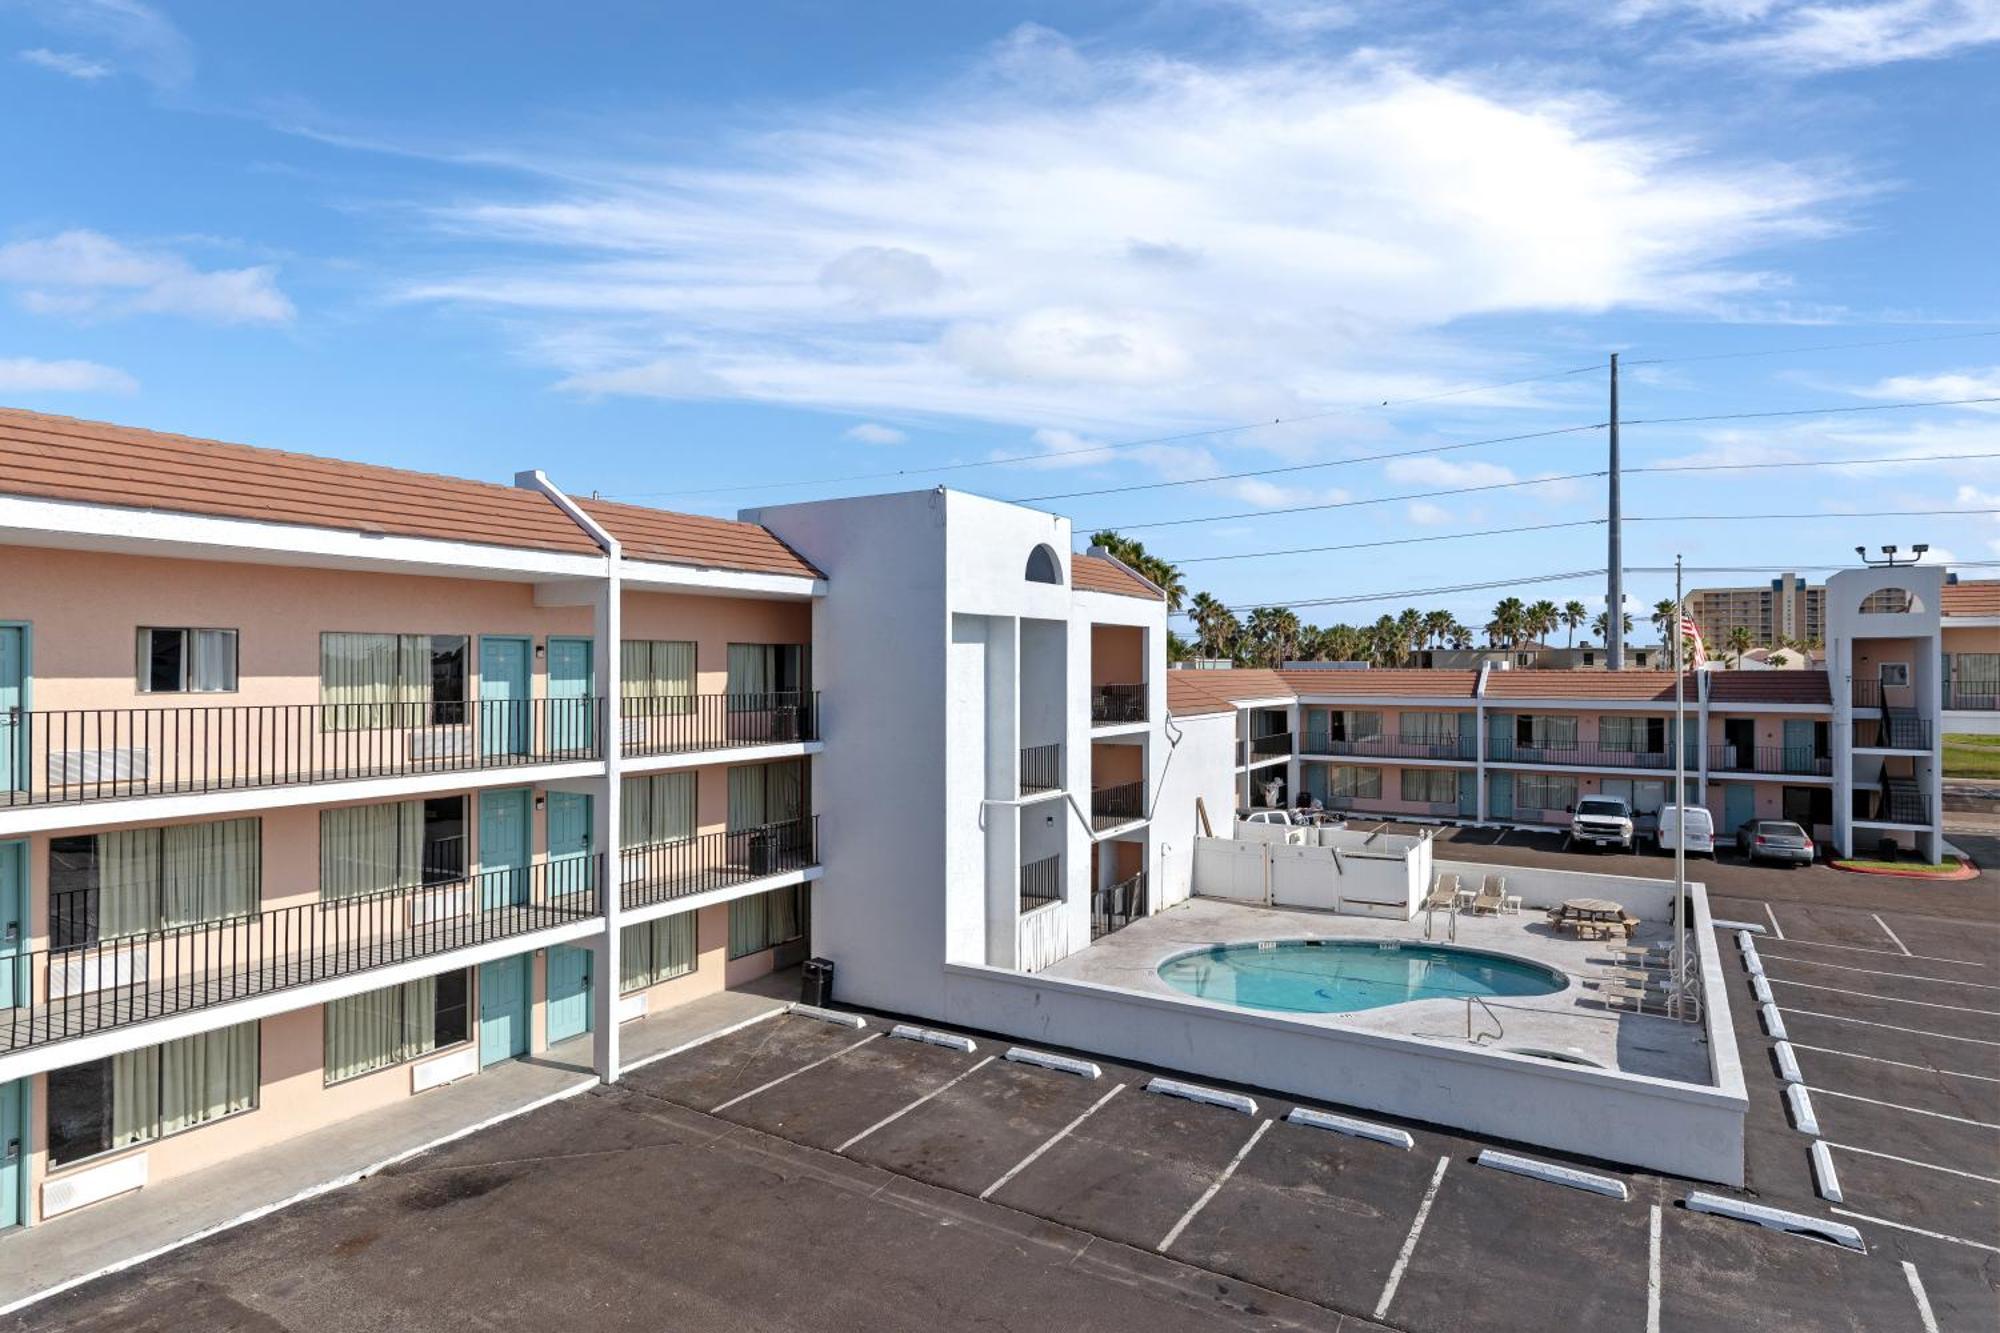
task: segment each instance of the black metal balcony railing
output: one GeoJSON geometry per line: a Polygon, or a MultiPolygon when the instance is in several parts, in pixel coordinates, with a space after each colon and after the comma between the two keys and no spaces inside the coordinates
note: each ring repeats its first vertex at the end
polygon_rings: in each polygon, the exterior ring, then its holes
{"type": "Polygon", "coordinates": [[[1855,745],[1860,748],[1930,751],[1931,747],[1931,729],[1928,720],[1891,710],[1878,719],[1862,719],[1855,722],[1855,745]]]}
{"type": "Polygon", "coordinates": [[[1020,913],[1024,914],[1059,901],[1062,896],[1061,870],[1062,858],[1059,854],[1021,865],[1020,874],[1020,913]]]}
{"type": "Polygon", "coordinates": [[[1878,679],[1860,679],[1852,682],[1852,700],[1855,707],[1882,709],[1911,709],[1917,705],[1916,687],[1912,684],[1886,685],[1878,679]]]}
{"type": "Polygon", "coordinates": [[[1092,687],[1091,717],[1094,724],[1117,724],[1143,722],[1147,717],[1147,693],[1145,684],[1101,684],[1092,687]]]}
{"type": "Polygon", "coordinates": [[[1253,737],[1248,741],[1248,753],[1251,761],[1289,756],[1293,753],[1292,732],[1284,731],[1253,737]]]}
{"type": "Polygon", "coordinates": [[[1062,767],[1062,745],[1058,743],[1022,748],[1019,753],[1019,793],[1025,794],[1060,790],[1064,785],[1062,767]]]}
{"type": "MultiPolygon", "coordinates": [[[[1593,744],[1534,745],[1496,739],[1490,745],[1487,757],[1490,762],[1518,764],[1536,764],[1568,767],[1670,770],[1675,766],[1674,746],[1669,745],[1662,751],[1643,751],[1614,748],[1593,744]]],[[[1689,768],[1693,767],[1693,755],[1689,759],[1689,768]]]]}
{"type": "Polygon", "coordinates": [[[1132,782],[1093,790],[1091,794],[1091,810],[1093,829],[1101,830],[1144,818],[1144,782],[1132,782]]]}
{"type": "Polygon", "coordinates": [[[1708,746],[1708,769],[1713,772],[1741,772],[1807,776],[1830,776],[1832,771],[1831,757],[1818,753],[1812,746],[1743,746],[1726,744],[1708,746]]]}
{"type": "Polygon", "coordinates": [[[1892,788],[1879,791],[1855,791],[1856,818],[1868,821],[1924,826],[1931,824],[1929,799],[1922,792],[1892,788]]]}
{"type": "Polygon", "coordinates": [[[640,757],[715,750],[754,745],[794,743],[819,739],[817,692],[783,691],[779,692],[652,696],[627,695],[620,703],[621,744],[627,754],[640,757]]]}
{"type": "MultiPolygon", "coordinates": [[[[213,923],[179,926],[27,953],[0,962],[0,1050],[16,1051],[446,953],[600,915],[601,856],[587,855],[513,869],[482,871],[451,881],[276,908],[213,923]]],[[[68,928],[75,931],[85,915],[71,905],[68,928]]]]}
{"type": "Polygon", "coordinates": [[[602,699],[586,697],[461,702],[259,705],[0,712],[0,806],[72,803],[140,796],[189,794],[595,759],[601,755],[602,699]]]}
{"type": "Polygon", "coordinates": [[[1942,707],[1951,710],[1984,711],[2000,710],[2000,680],[1985,680],[1961,678],[1946,682],[1942,707]]]}
{"type": "Polygon", "coordinates": [[[1434,739],[1408,739],[1391,736],[1376,736],[1352,740],[1336,739],[1324,731],[1308,732],[1305,753],[1382,758],[1457,759],[1472,761],[1475,757],[1472,735],[1434,739]]]}
{"type": "Polygon", "coordinates": [[[1091,935],[1093,941],[1115,931],[1148,914],[1147,875],[1142,871],[1128,878],[1093,892],[1091,935]]]}
{"type": "Polygon", "coordinates": [[[735,831],[707,833],[684,839],[624,849],[621,853],[622,905],[630,909],[677,899],[818,865],[816,814],[735,831]]]}

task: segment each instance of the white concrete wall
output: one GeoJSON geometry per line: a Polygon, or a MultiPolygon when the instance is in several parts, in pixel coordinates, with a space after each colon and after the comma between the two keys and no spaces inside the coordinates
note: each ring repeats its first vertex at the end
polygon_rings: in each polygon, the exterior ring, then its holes
{"type": "Polygon", "coordinates": [[[1153,812],[1155,859],[1155,909],[1183,901],[1192,894],[1195,849],[1200,827],[1196,807],[1199,800],[1219,840],[1227,840],[1232,828],[1234,803],[1232,779],[1235,720],[1232,714],[1204,714],[1175,719],[1164,729],[1163,742],[1169,752],[1162,763],[1153,812]]]}

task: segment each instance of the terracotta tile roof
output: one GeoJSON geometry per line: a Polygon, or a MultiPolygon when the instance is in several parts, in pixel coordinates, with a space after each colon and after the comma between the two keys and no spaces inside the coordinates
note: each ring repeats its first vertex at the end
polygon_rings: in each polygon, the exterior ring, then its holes
{"type": "MultiPolygon", "coordinates": [[[[1489,674],[1486,697],[1490,699],[1575,699],[1616,701],[1659,701],[1671,703],[1675,693],[1675,677],[1672,671],[1627,670],[1623,671],[1586,670],[1578,671],[1502,671],[1489,674]]],[[[1686,685],[1686,697],[1691,703],[1698,698],[1698,680],[1691,674],[1686,685]]]]}
{"type": "Polygon", "coordinates": [[[1296,668],[1276,673],[1300,696],[1408,697],[1472,697],[1478,676],[1477,671],[1441,669],[1378,669],[1356,670],[1296,668]]]}
{"type": "MultiPolygon", "coordinates": [[[[361,532],[469,542],[515,549],[594,555],[598,548],[549,498],[524,488],[0,408],[0,494],[361,532]]],[[[760,525],[588,500],[582,505],[625,543],[630,559],[814,577],[818,572],[760,525]]]]}
{"type": "Polygon", "coordinates": [[[1827,673],[1822,670],[1772,670],[1768,671],[1718,671],[1710,673],[1710,700],[1715,705],[1735,705],[1763,703],[1807,704],[1831,707],[1832,698],[1827,673]]]}
{"type": "Polygon", "coordinates": [[[578,505],[619,539],[626,559],[819,578],[821,573],[766,528],[756,524],[666,511],[602,500],[579,500],[578,505]]]}
{"type": "Polygon", "coordinates": [[[1134,574],[1117,561],[1080,553],[1072,556],[1071,581],[1073,589],[1155,600],[1160,600],[1162,594],[1149,583],[1134,574]]]}
{"type": "Polygon", "coordinates": [[[518,488],[10,409],[0,409],[0,493],[101,505],[470,542],[534,550],[586,554],[597,550],[586,535],[544,496],[518,488]]]}
{"type": "Polygon", "coordinates": [[[1976,617],[2000,616],[2000,579],[1947,584],[1943,587],[1940,601],[1942,615],[1976,617]]]}
{"type": "Polygon", "coordinates": [[[1227,696],[1228,691],[1219,687],[1207,678],[1234,674],[1225,670],[1168,670],[1166,685],[1168,709],[1173,716],[1184,717],[1208,714],[1234,713],[1235,705],[1227,696]]]}

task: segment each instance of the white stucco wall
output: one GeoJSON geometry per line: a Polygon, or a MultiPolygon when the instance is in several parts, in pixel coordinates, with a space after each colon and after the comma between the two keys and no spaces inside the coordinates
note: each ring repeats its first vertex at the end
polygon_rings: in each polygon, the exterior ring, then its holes
{"type": "Polygon", "coordinates": [[[1196,804],[1199,800],[1217,837],[1227,838],[1232,830],[1234,801],[1232,775],[1236,731],[1234,715],[1217,713],[1171,719],[1162,736],[1168,752],[1162,763],[1153,810],[1154,875],[1156,879],[1155,908],[1185,900],[1191,894],[1194,848],[1200,830],[1196,804]]]}

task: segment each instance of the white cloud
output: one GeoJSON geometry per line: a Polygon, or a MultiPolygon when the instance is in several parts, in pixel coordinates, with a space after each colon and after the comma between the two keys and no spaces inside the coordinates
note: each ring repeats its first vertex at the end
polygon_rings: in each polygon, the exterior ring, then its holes
{"type": "Polygon", "coordinates": [[[1858,3],[1831,3],[1826,0],[1632,0],[1611,10],[1613,20],[1627,23],[1667,18],[1692,22],[1692,48],[1699,53],[1754,61],[1764,68],[1777,67],[1801,73],[1817,73],[1950,56],[2000,40],[2000,0],[1864,0],[1858,3]]]}
{"type": "Polygon", "coordinates": [[[893,445],[905,442],[908,437],[906,432],[896,428],[872,422],[856,424],[844,432],[844,438],[871,445],[893,445]]]}
{"type": "Polygon", "coordinates": [[[179,91],[192,80],[195,61],[192,44],[168,18],[140,0],[29,0],[28,10],[50,28],[117,51],[120,66],[137,73],[163,92],[179,91]]]}
{"type": "Polygon", "coordinates": [[[1352,6],[1333,0],[1218,0],[1226,7],[1241,10],[1263,25],[1292,37],[1309,37],[1348,27],[1356,21],[1356,14],[1352,6]]]}
{"type": "Polygon", "coordinates": [[[138,382],[129,374],[116,368],[84,360],[48,360],[24,358],[0,358],[0,393],[75,392],[131,393],[138,388],[138,382]]]}
{"type": "Polygon", "coordinates": [[[1440,526],[1452,522],[1454,517],[1451,512],[1442,507],[1427,501],[1419,501],[1409,504],[1407,512],[1410,521],[1425,526],[1440,526]]]}
{"type": "Polygon", "coordinates": [[[1753,304],[1781,285],[1743,259],[1776,240],[1824,234],[1849,183],[1766,159],[1725,161],[1691,138],[1663,138],[1612,102],[1427,76],[1374,57],[1331,61],[1291,55],[1241,67],[1083,54],[1042,28],[1008,42],[980,76],[883,110],[796,108],[776,128],[724,141],[718,167],[647,157],[606,161],[577,150],[523,197],[456,200],[428,217],[495,260],[406,283],[403,297],[495,312],[530,346],[594,347],[587,362],[562,361],[567,386],[600,392],[707,393],[868,414],[920,412],[1107,434],[1148,433],[1454,388],[1493,371],[1439,331],[1480,315],[1641,308],[1691,312],[1753,304]]]}
{"type": "Polygon", "coordinates": [[[1331,505],[1344,503],[1353,498],[1352,493],[1340,487],[1315,488],[1288,486],[1253,478],[1233,481],[1220,487],[1223,493],[1258,507],[1270,509],[1314,505],[1331,505]]]}
{"type": "Polygon", "coordinates": [[[71,78],[87,82],[105,78],[113,72],[110,66],[100,61],[73,53],[56,51],[45,48],[32,48],[19,51],[16,56],[22,61],[71,78]]]}
{"type": "Polygon", "coordinates": [[[1384,466],[1384,473],[1388,479],[1395,482],[1433,485],[1442,488],[1466,487],[1507,484],[1519,479],[1513,470],[1502,465],[1479,461],[1455,461],[1432,456],[1391,460],[1384,466]]]}
{"type": "Polygon", "coordinates": [[[37,240],[28,240],[0,246],[0,283],[14,287],[20,304],[35,313],[105,317],[144,313],[172,314],[219,324],[287,323],[295,316],[294,306],[277,287],[274,266],[201,271],[180,255],[166,251],[133,248],[95,231],[74,230],[37,240]]]}
{"type": "MultiPolygon", "coordinates": [[[[1898,401],[1943,401],[1984,397],[2000,399],[2000,366],[1923,375],[1906,375],[1887,377],[1868,387],[1856,390],[1861,396],[1898,401]]],[[[1966,404],[1968,410],[2000,411],[2000,401],[1982,404],[1966,404]]]]}

